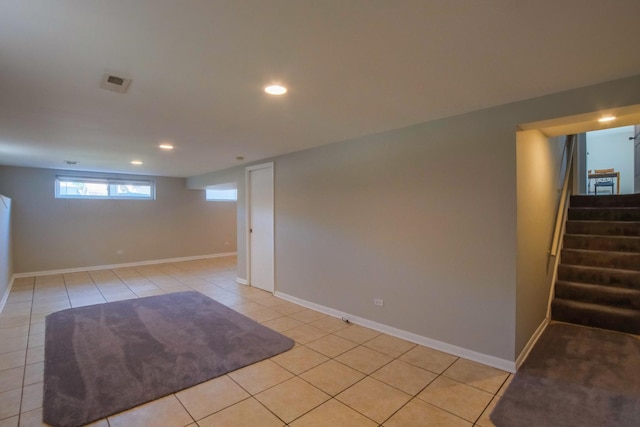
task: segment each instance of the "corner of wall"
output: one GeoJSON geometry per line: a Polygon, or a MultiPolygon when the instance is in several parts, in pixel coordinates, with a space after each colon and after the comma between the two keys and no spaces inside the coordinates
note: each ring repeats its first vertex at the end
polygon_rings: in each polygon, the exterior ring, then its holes
{"type": "Polygon", "coordinates": [[[0,313],[2,310],[7,300],[13,281],[13,273],[11,227],[11,199],[0,194],[0,295],[2,295],[0,302],[0,313]]]}

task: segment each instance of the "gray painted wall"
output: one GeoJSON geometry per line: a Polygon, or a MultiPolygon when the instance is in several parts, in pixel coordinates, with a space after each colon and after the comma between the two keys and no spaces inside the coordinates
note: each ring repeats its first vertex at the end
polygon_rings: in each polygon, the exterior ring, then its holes
{"type": "Polygon", "coordinates": [[[490,118],[482,113],[462,119],[461,127],[445,120],[286,156],[276,161],[276,286],[279,291],[416,334],[486,354],[508,359],[513,353],[515,258],[515,203],[509,203],[514,197],[515,145],[502,145],[499,138],[492,138],[490,118]],[[373,298],[384,298],[384,308],[374,306],[373,298]]]}
{"type": "Polygon", "coordinates": [[[12,261],[11,217],[11,199],[0,194],[0,302],[3,299],[10,283],[13,274],[12,261]]]}
{"type": "Polygon", "coordinates": [[[0,166],[0,191],[13,199],[13,238],[14,272],[19,273],[94,266],[232,252],[236,252],[236,202],[205,202],[204,191],[186,189],[184,178],[150,177],[156,181],[156,201],[54,199],[54,182],[57,174],[70,175],[68,171],[0,166]],[[124,249],[124,255],[116,254],[118,249],[124,249]]]}
{"type": "MultiPolygon", "coordinates": [[[[537,282],[518,283],[517,184],[516,130],[519,124],[591,112],[613,107],[640,104],[640,76],[629,78],[470,113],[265,160],[275,162],[276,289],[287,294],[430,338],[513,362],[541,320],[542,300],[530,301],[536,307],[528,309],[525,289],[517,299],[517,287],[534,288],[537,282]],[[373,305],[373,298],[383,298],[386,304],[381,308],[373,305]]],[[[188,186],[204,186],[223,176],[244,179],[244,168],[189,178],[188,186]]],[[[240,231],[238,245],[239,256],[247,251],[240,231]]],[[[239,211],[244,212],[244,198],[239,198],[239,211]]],[[[542,288],[534,293],[544,293],[547,283],[541,283],[542,288]]],[[[244,278],[245,270],[239,267],[239,275],[244,278]]]]}

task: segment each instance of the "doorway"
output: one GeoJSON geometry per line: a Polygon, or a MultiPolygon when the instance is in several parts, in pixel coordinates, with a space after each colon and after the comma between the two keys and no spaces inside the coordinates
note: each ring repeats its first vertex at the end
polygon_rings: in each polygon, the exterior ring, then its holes
{"type": "Polygon", "coordinates": [[[264,290],[273,293],[275,289],[274,266],[274,182],[273,163],[267,163],[246,168],[247,214],[247,243],[248,283],[253,286],[264,290]]]}
{"type": "Polygon", "coordinates": [[[581,151],[580,163],[585,166],[579,167],[585,178],[585,186],[580,189],[581,194],[595,194],[595,183],[598,179],[590,178],[601,172],[610,171],[617,176],[606,178],[599,178],[604,181],[610,180],[613,186],[605,185],[597,194],[631,194],[639,191],[634,182],[638,167],[633,143],[634,125],[618,127],[586,132],[584,136],[584,147],[581,151]]]}
{"type": "Polygon", "coordinates": [[[634,135],[632,140],[634,145],[634,193],[640,193],[640,125],[634,125],[634,135]]]}

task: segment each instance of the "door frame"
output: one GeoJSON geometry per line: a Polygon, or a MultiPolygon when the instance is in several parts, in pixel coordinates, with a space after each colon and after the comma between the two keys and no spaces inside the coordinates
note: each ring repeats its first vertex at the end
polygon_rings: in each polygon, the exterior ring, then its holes
{"type": "Polygon", "coordinates": [[[273,238],[271,250],[272,256],[273,291],[275,294],[275,192],[274,169],[274,162],[270,162],[249,166],[245,168],[245,202],[246,206],[245,225],[246,265],[246,270],[247,284],[252,286],[251,267],[252,263],[251,231],[251,214],[252,210],[251,197],[251,172],[262,169],[270,169],[271,173],[272,195],[271,206],[272,204],[272,216],[273,238]]]}
{"type": "Polygon", "coordinates": [[[629,139],[631,139],[634,146],[634,193],[640,193],[640,131],[640,125],[634,125],[633,137],[629,139]]]}

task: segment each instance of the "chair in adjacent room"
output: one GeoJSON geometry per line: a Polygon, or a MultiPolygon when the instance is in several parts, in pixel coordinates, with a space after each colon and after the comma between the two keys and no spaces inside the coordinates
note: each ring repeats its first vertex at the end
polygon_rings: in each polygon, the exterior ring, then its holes
{"type": "MultiPolygon", "coordinates": [[[[614,177],[603,177],[601,178],[596,178],[594,184],[594,194],[597,195],[598,193],[598,188],[610,188],[610,194],[614,194],[614,177]]],[[[609,169],[596,169],[594,174],[600,174],[613,173],[614,171],[614,167],[609,169]]]]}

